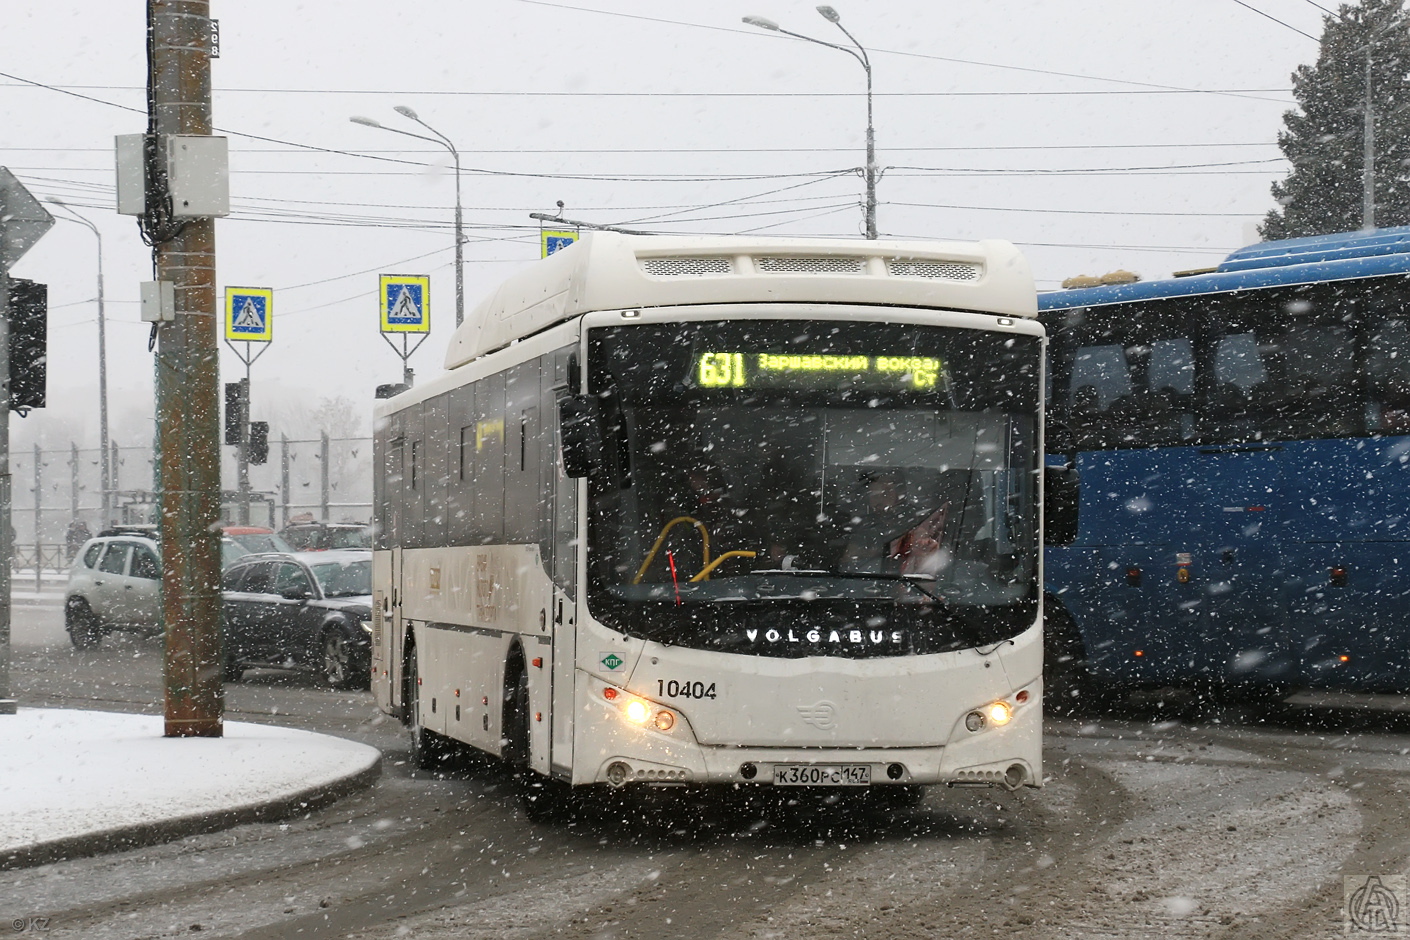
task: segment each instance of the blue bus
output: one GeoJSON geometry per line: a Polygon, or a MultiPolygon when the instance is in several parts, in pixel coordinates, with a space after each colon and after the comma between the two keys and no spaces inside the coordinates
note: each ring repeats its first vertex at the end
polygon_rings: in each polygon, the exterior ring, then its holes
{"type": "Polygon", "coordinates": [[[1058,291],[1039,295],[1040,316],[1050,334],[1048,460],[1074,468],[1081,482],[1075,540],[1048,548],[1045,558],[1049,702],[1143,687],[1192,686],[1260,697],[1302,687],[1373,691],[1410,691],[1410,227],[1261,243],[1235,252],[1215,269],[1170,279],[1058,291]]]}

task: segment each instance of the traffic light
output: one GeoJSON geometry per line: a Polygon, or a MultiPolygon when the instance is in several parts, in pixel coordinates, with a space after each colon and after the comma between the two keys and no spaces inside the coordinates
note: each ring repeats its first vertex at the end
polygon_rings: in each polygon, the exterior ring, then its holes
{"type": "Polygon", "coordinates": [[[247,399],[245,393],[246,386],[244,380],[225,384],[225,411],[224,444],[239,446],[241,439],[241,428],[246,416],[247,399]]]}
{"type": "Polygon", "coordinates": [[[266,463],[268,458],[268,436],[269,426],[267,422],[262,421],[250,422],[250,433],[248,455],[248,462],[253,465],[262,465],[266,463]]]}
{"type": "Polygon", "coordinates": [[[47,285],[27,280],[11,278],[9,282],[9,339],[10,409],[23,412],[31,409],[45,407],[47,370],[47,285]]]}

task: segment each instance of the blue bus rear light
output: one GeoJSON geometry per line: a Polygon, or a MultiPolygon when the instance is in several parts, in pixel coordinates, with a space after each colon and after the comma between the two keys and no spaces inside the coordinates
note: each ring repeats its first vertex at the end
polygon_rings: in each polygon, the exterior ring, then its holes
{"type": "Polygon", "coordinates": [[[1191,575],[1188,567],[1182,566],[1178,568],[1176,578],[1179,583],[1184,584],[1188,583],[1191,579],[1191,575]]]}
{"type": "Polygon", "coordinates": [[[1142,573],[1140,567],[1131,567],[1126,570],[1126,579],[1128,586],[1137,587],[1141,586],[1142,573]]]}
{"type": "Polygon", "coordinates": [[[1348,583],[1348,573],[1345,567],[1338,566],[1330,568],[1329,575],[1329,579],[1331,586],[1345,587],[1348,583]]]}

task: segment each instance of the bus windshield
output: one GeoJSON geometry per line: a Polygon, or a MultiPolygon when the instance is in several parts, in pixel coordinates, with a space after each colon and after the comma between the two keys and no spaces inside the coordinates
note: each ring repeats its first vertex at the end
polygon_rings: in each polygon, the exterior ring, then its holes
{"type": "Polygon", "coordinates": [[[730,320],[596,329],[589,336],[589,391],[601,403],[609,466],[591,482],[589,601],[594,616],[622,632],[676,645],[784,656],[831,655],[857,657],[936,652],[999,641],[1032,625],[1036,612],[1036,478],[1039,340],[1035,337],[962,329],[854,321],[730,320]]]}

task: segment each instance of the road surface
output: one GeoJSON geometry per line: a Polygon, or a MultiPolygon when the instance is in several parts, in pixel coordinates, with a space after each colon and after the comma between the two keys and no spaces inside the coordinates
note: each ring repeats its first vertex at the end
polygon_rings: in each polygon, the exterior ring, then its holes
{"type": "MultiPolygon", "coordinates": [[[[329,692],[300,674],[256,670],[226,692],[231,719],[271,722],[345,736],[382,749],[386,770],[374,788],[313,814],[276,823],[251,825],[147,849],[5,873],[0,883],[0,929],[55,938],[249,937],[460,938],[759,938],[1084,937],[1319,938],[1343,935],[1347,892],[1376,878],[1351,907],[1363,923],[1373,924],[1390,896],[1410,912],[1404,884],[1410,857],[1410,719],[1401,700],[1327,696],[1267,712],[1203,710],[1194,702],[1145,697],[1112,714],[1050,722],[1043,790],[935,790],[915,809],[888,810],[859,799],[786,801],[769,792],[753,795],[669,791],[587,803],[569,823],[530,824],[494,764],[469,765],[443,778],[410,769],[403,729],[375,712],[368,694],[329,692]]],[[[14,681],[21,704],[159,712],[161,653],[158,641],[110,637],[96,650],[78,653],[67,644],[57,607],[15,607],[14,681]]]]}

